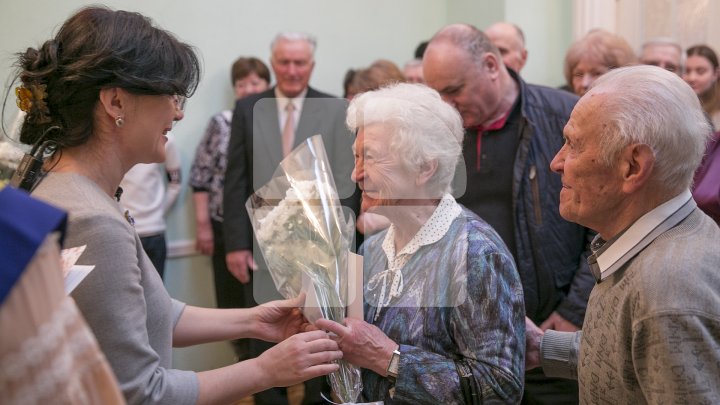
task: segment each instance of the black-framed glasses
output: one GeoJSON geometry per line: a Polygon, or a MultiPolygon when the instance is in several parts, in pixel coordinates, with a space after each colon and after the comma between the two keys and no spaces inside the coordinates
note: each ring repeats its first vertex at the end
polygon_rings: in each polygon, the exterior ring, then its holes
{"type": "Polygon", "coordinates": [[[179,95],[173,95],[173,100],[175,104],[176,109],[179,111],[184,111],[187,99],[185,96],[179,95]]]}

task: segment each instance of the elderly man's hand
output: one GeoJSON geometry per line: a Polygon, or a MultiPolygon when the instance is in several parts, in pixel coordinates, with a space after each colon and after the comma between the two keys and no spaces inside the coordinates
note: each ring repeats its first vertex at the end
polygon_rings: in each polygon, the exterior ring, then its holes
{"type": "Polygon", "coordinates": [[[256,270],[257,267],[253,258],[251,250],[241,250],[237,251],[231,251],[226,254],[226,262],[229,272],[239,281],[243,284],[247,284],[250,280],[249,269],[256,270]]]}
{"type": "Polygon", "coordinates": [[[320,319],[315,322],[316,327],[333,333],[338,336],[335,339],[343,353],[343,359],[359,367],[371,370],[382,376],[387,376],[387,368],[394,350],[398,349],[398,344],[386,336],[384,332],[374,325],[358,319],[346,318],[344,325],[325,319],[320,319]]]}
{"type": "Polygon", "coordinates": [[[575,332],[580,330],[580,327],[579,327],[562,317],[559,313],[555,311],[543,322],[541,323],[540,328],[544,331],[549,329],[558,331],[569,332],[575,332]]]}
{"type": "Polygon", "coordinates": [[[528,317],[525,318],[526,328],[526,354],[525,359],[526,371],[541,366],[541,354],[540,349],[542,338],[544,334],[544,331],[534,324],[528,317]]]}

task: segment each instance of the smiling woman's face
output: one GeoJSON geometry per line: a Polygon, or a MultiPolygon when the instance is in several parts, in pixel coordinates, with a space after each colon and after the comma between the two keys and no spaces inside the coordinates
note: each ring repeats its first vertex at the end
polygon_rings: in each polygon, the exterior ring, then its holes
{"type": "Polygon", "coordinates": [[[178,96],[162,95],[135,95],[130,97],[131,101],[134,105],[129,109],[129,113],[124,118],[125,123],[122,128],[127,135],[127,140],[124,144],[132,161],[136,163],[159,163],[165,161],[165,147],[167,133],[171,130],[174,122],[181,120],[184,116],[183,110],[179,105],[178,96]]]}
{"type": "Polygon", "coordinates": [[[686,60],[685,71],[682,78],[689,84],[698,96],[700,96],[707,92],[712,86],[714,86],[718,78],[718,73],[709,60],[703,56],[699,55],[691,55],[686,60]]]}
{"type": "Polygon", "coordinates": [[[417,174],[412,172],[402,164],[402,160],[398,156],[389,146],[391,134],[388,127],[380,124],[364,126],[359,129],[353,148],[355,156],[355,165],[351,179],[357,183],[362,191],[362,211],[382,212],[382,207],[397,206],[403,205],[402,200],[416,198],[421,194],[417,184],[417,174]]]}

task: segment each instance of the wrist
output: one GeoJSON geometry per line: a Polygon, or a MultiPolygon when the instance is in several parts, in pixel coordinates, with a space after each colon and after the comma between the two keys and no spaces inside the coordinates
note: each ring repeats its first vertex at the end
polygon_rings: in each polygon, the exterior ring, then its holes
{"type": "Polygon", "coordinates": [[[399,350],[401,348],[397,344],[394,349],[385,357],[386,361],[384,363],[384,371],[383,375],[390,379],[394,382],[398,375],[399,370],[400,358],[401,354],[399,350]]]}
{"type": "Polygon", "coordinates": [[[244,373],[249,370],[253,370],[256,372],[244,374],[247,375],[253,375],[254,377],[251,383],[253,387],[253,392],[260,392],[275,386],[273,377],[274,377],[273,373],[268,370],[264,363],[263,354],[255,358],[249,359],[235,364],[241,367],[244,373]]]}
{"type": "Polygon", "coordinates": [[[238,316],[234,317],[239,321],[238,327],[241,332],[241,336],[238,338],[254,338],[258,336],[260,327],[259,310],[259,305],[254,307],[245,309],[238,309],[238,311],[245,311],[246,316],[238,316]]]}

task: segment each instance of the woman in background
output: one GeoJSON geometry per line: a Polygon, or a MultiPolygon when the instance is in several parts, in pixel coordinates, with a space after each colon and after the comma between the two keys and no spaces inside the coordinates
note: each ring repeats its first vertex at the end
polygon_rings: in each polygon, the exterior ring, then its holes
{"type": "Polygon", "coordinates": [[[683,74],[683,78],[693,89],[700,99],[703,109],[712,123],[715,131],[720,130],[720,91],[718,91],[718,75],[720,72],[717,55],[713,49],[706,45],[697,45],[691,47],[686,50],[686,54],[685,69],[683,74]]]}
{"type": "Polygon", "coordinates": [[[695,174],[693,185],[693,196],[700,208],[720,225],[720,93],[718,80],[720,69],[716,52],[709,46],[701,44],[690,47],[686,51],[685,69],[682,77],[692,88],[699,97],[702,107],[713,127],[714,132],[712,137],[708,142],[706,152],[702,162],[695,174]]]}
{"type": "Polygon", "coordinates": [[[375,90],[383,86],[396,83],[406,82],[406,79],[399,67],[392,62],[382,59],[374,61],[369,67],[363,69],[355,70],[353,75],[345,84],[345,98],[351,100],[357,95],[367,91],[375,90]]]}
{"type": "MultiPolygon", "coordinates": [[[[190,185],[193,190],[196,226],[196,249],[201,253],[212,257],[215,290],[218,308],[245,308],[249,306],[245,298],[243,285],[229,272],[226,264],[223,231],[223,196],[224,176],[227,163],[227,148],[230,136],[232,110],[228,109],[215,114],[208,124],[203,137],[197,149],[190,173],[190,185]]],[[[271,78],[269,69],[262,61],[254,57],[240,57],[233,64],[231,70],[231,80],[236,100],[264,91],[269,88],[271,78]]],[[[247,340],[237,340],[232,342],[235,353],[239,360],[245,360],[248,355],[247,340]]]]}
{"type": "Polygon", "coordinates": [[[229,403],[273,386],[286,386],[336,370],[338,366],[326,363],[341,356],[336,344],[320,331],[296,334],[303,326],[303,320],[295,308],[300,300],[277,302],[251,309],[209,309],[190,306],[170,298],[129,220],[119,208],[117,187],[127,170],[136,164],[164,161],[166,136],[175,121],[183,119],[182,101],[194,92],[201,72],[195,51],[168,32],[153,26],[149,19],[137,13],[88,6],[70,17],[55,36],[37,49],[29,48],[19,56],[18,104],[27,114],[20,133],[21,142],[34,146],[47,142],[53,152],[45,162],[32,194],[69,212],[66,246],[87,245],[77,264],[94,265],[94,271],[71,293],[110,364],[128,403],[196,404],[229,403]],[[195,372],[172,369],[172,348],[244,337],[253,337],[280,343],[257,358],[211,371],[195,372]]]}
{"type": "Polygon", "coordinates": [[[584,37],[573,43],[566,53],[564,65],[564,73],[567,84],[578,97],[584,95],[595,80],[612,69],[637,63],[637,58],[632,48],[624,38],[601,29],[596,29],[591,31],[584,37]]]}

